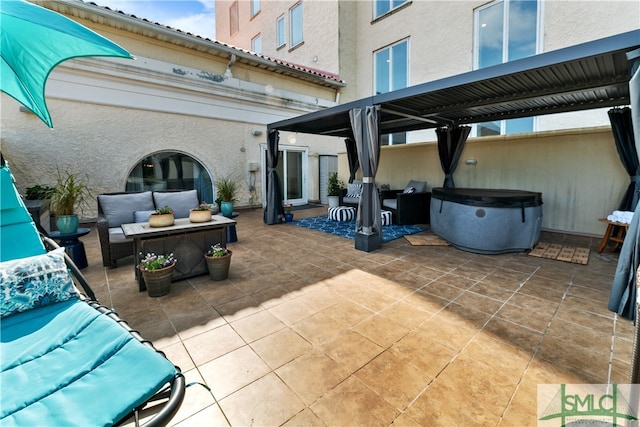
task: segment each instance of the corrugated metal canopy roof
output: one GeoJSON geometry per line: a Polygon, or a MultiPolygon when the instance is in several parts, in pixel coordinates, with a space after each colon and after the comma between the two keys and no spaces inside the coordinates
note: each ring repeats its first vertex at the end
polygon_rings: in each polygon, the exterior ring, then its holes
{"type": "Polygon", "coordinates": [[[625,54],[640,47],[640,29],[629,32],[505,63],[351,102],[327,109],[270,124],[270,129],[345,137],[351,136],[351,127],[348,113],[352,108],[373,105],[381,105],[380,125],[382,134],[432,128],[450,124],[466,124],[505,119],[533,116],[630,104],[629,90],[630,64],[625,54]]]}

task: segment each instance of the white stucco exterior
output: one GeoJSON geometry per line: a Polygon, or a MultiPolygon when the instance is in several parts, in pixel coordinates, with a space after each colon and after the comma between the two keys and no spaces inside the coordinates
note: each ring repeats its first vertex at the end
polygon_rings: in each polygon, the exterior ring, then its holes
{"type": "MultiPolygon", "coordinates": [[[[85,177],[94,196],[105,192],[124,191],[127,178],[134,166],[144,158],[157,152],[172,151],[187,154],[201,163],[213,180],[223,176],[231,176],[239,182],[238,207],[262,205],[262,164],[256,172],[250,172],[250,165],[261,161],[260,145],[266,143],[266,124],[335,105],[336,92],[340,84],[310,75],[302,78],[269,71],[246,60],[231,60],[217,53],[215,44],[196,40],[190,46],[188,37],[177,35],[181,44],[168,37],[164,28],[160,39],[143,27],[142,35],[129,22],[124,30],[117,27],[120,18],[93,6],[83,5],[90,17],[92,7],[108,18],[99,25],[90,20],[78,20],[124,46],[135,56],[135,60],[107,58],[83,58],[64,62],[53,70],[46,85],[47,103],[54,121],[54,130],[49,128],[7,95],[2,94],[0,136],[2,155],[9,163],[20,191],[36,184],[54,184],[57,169],[71,171],[85,177]]],[[[298,140],[310,155],[336,154],[336,145],[311,137],[298,140]]],[[[308,179],[306,193],[311,200],[318,198],[317,182],[308,179]]],[[[75,2],[61,1],[56,4],[73,14],[75,2]]],[[[82,215],[86,218],[95,217],[95,203],[82,215]]],[[[271,66],[289,73],[287,68],[273,63],[271,66]]]]}

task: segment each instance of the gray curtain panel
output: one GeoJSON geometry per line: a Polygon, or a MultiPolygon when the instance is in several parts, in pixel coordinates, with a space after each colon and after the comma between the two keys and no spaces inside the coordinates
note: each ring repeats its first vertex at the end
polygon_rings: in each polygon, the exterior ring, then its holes
{"type": "Polygon", "coordinates": [[[621,161],[626,171],[630,177],[630,183],[617,210],[628,211],[634,211],[638,201],[638,191],[640,191],[640,164],[635,145],[635,139],[633,133],[633,127],[631,109],[627,107],[623,108],[614,108],[608,111],[610,121],[616,147],[621,161]]]}
{"type": "Polygon", "coordinates": [[[437,141],[439,155],[442,169],[445,175],[445,179],[443,185],[444,188],[454,188],[455,186],[453,178],[453,174],[456,169],[462,152],[471,129],[469,126],[447,126],[436,129],[437,141]]]}
{"type": "Polygon", "coordinates": [[[267,205],[266,205],[264,222],[270,225],[280,223],[284,213],[282,204],[283,200],[282,193],[276,168],[278,164],[278,152],[279,132],[276,130],[270,130],[268,135],[267,148],[267,205]]]}

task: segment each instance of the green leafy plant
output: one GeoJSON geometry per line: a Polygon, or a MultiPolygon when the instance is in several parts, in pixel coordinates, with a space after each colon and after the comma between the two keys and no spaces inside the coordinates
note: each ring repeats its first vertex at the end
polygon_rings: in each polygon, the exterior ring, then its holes
{"type": "Polygon", "coordinates": [[[192,210],[199,211],[211,211],[213,206],[205,202],[202,203],[200,203],[198,207],[192,209],[192,210]]]}
{"type": "Polygon", "coordinates": [[[91,197],[91,192],[78,176],[68,171],[61,173],[58,169],[57,174],[57,181],[51,196],[51,208],[54,214],[58,216],[65,215],[71,215],[75,213],[76,206],[82,211],[83,207],[87,206],[87,199],[91,197]]]}
{"type": "MultiPolygon", "coordinates": [[[[177,260],[172,253],[165,255],[163,254],[157,255],[154,253],[147,253],[140,261],[137,267],[144,271],[152,271],[167,267],[177,262],[177,260]]],[[[140,253],[141,258],[145,254],[140,253]]]]}
{"type": "Polygon", "coordinates": [[[222,177],[215,181],[216,190],[217,194],[221,201],[228,202],[232,202],[236,201],[236,195],[238,188],[237,184],[231,177],[225,176],[227,177],[222,177]]]}
{"type": "Polygon", "coordinates": [[[207,256],[212,257],[222,257],[226,255],[231,253],[231,251],[224,247],[219,243],[215,243],[217,244],[211,246],[207,252],[207,256]]]}
{"type": "Polygon", "coordinates": [[[43,200],[50,199],[55,191],[55,188],[47,185],[39,185],[39,184],[34,186],[26,188],[26,200],[43,200]]]}
{"type": "Polygon", "coordinates": [[[292,209],[293,205],[291,204],[284,204],[283,206],[285,215],[286,214],[290,214],[292,213],[292,209]]]}
{"type": "Polygon", "coordinates": [[[344,181],[338,178],[337,172],[334,172],[329,175],[327,186],[328,196],[339,196],[340,190],[345,187],[344,181]]]}
{"type": "Polygon", "coordinates": [[[165,205],[165,206],[157,208],[153,214],[157,215],[166,214],[172,214],[175,212],[170,207],[165,205]]]}

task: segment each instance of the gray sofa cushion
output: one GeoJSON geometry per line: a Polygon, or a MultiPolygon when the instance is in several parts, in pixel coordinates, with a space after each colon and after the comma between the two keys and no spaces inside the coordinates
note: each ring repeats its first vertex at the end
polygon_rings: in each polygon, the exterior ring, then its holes
{"type": "Polygon", "coordinates": [[[152,194],[149,190],[149,192],[134,193],[110,195],[99,195],[98,199],[104,215],[108,221],[110,228],[118,227],[122,224],[130,223],[134,223],[134,211],[139,210],[151,210],[155,209],[152,194]]]}
{"type": "Polygon", "coordinates": [[[148,222],[149,220],[149,215],[155,212],[155,210],[145,210],[143,211],[134,211],[134,221],[135,223],[148,222]]]}
{"type": "MultiPolygon", "coordinates": [[[[174,210],[174,218],[188,218],[190,209],[198,207],[199,203],[197,194],[197,190],[187,190],[189,191],[169,192],[154,192],[153,197],[157,208],[168,206],[174,210]]],[[[135,210],[143,210],[142,208],[138,208],[135,210]]]]}

